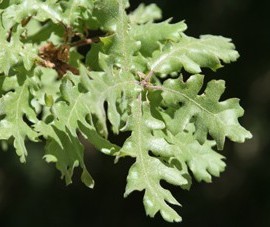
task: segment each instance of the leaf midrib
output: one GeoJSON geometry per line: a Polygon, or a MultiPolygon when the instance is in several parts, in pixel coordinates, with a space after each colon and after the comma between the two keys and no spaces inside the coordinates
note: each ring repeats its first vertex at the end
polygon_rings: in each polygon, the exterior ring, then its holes
{"type": "MultiPolygon", "coordinates": [[[[153,62],[151,68],[150,66],[151,71],[156,71],[154,70],[158,67],[165,61],[176,53],[182,50],[188,51],[186,50],[191,46],[195,44],[195,45],[199,45],[203,48],[207,49],[207,51],[215,56],[217,56],[218,55],[214,52],[216,51],[211,49],[213,49],[213,46],[210,50],[210,46],[203,43],[209,40],[203,40],[197,39],[199,40],[195,40],[188,42],[190,43],[184,43],[186,44],[178,47],[176,47],[172,48],[168,53],[161,53],[161,54],[158,58],[154,63],[153,62]]],[[[202,52],[204,51],[200,51],[198,52],[202,52]]],[[[220,57],[217,58],[221,59],[220,57]]],[[[198,49],[197,47],[196,49],[198,49]]],[[[183,52],[182,54],[184,54],[183,52]]],[[[179,56],[178,57],[179,59],[179,56]]]]}
{"type": "Polygon", "coordinates": [[[186,99],[191,102],[198,107],[203,111],[209,114],[214,116],[215,118],[216,116],[216,114],[211,112],[205,108],[193,99],[183,93],[182,92],[171,89],[170,88],[162,87],[162,90],[165,91],[177,94],[178,95],[182,96],[186,99]]]}
{"type": "Polygon", "coordinates": [[[23,159],[25,159],[26,151],[24,144],[21,138],[21,131],[19,127],[21,125],[21,121],[19,119],[22,112],[20,110],[22,109],[18,107],[22,102],[21,100],[23,96],[25,88],[27,87],[26,83],[24,83],[18,97],[16,107],[16,111],[15,118],[16,126],[14,126],[18,129],[14,131],[16,136],[14,136],[15,138],[19,143],[19,145],[23,153],[22,154],[23,159]]]}
{"type": "MultiPolygon", "coordinates": [[[[124,59],[123,69],[124,71],[128,71],[130,68],[130,57],[128,53],[128,49],[127,47],[129,46],[127,42],[127,40],[128,34],[126,34],[128,30],[127,26],[125,26],[125,20],[124,15],[126,15],[125,12],[124,8],[125,8],[123,4],[123,0],[119,0],[118,4],[119,8],[118,9],[119,17],[116,17],[113,12],[109,9],[107,8],[110,13],[111,16],[119,23],[120,27],[117,33],[117,29],[115,34],[118,35],[120,41],[122,40],[124,42],[120,42],[121,49],[122,50],[118,50],[118,53],[122,53],[124,57],[123,59],[124,59]]],[[[106,8],[106,6],[103,6],[103,8],[106,8]]]]}
{"type": "Polygon", "coordinates": [[[151,176],[149,179],[147,172],[148,174],[148,168],[147,168],[145,163],[144,160],[145,149],[143,149],[142,140],[143,142],[142,127],[141,122],[143,121],[142,107],[142,103],[140,99],[139,102],[139,106],[138,110],[139,110],[136,114],[136,119],[140,119],[137,121],[141,123],[138,124],[135,125],[137,125],[136,128],[138,131],[138,138],[137,138],[139,149],[138,156],[138,163],[141,165],[144,179],[145,183],[148,186],[144,188],[152,192],[150,193],[153,194],[156,199],[157,200],[161,199],[160,198],[158,194],[154,188],[150,183],[152,180],[151,176]]]}

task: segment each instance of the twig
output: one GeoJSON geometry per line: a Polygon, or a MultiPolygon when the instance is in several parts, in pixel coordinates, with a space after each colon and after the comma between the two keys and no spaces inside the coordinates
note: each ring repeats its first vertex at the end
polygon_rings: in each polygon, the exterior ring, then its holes
{"type": "Polygon", "coordinates": [[[80,40],[76,42],[71,43],[70,46],[73,47],[77,47],[87,45],[98,42],[99,40],[99,38],[97,37],[95,38],[90,38],[82,40],[80,40]]]}

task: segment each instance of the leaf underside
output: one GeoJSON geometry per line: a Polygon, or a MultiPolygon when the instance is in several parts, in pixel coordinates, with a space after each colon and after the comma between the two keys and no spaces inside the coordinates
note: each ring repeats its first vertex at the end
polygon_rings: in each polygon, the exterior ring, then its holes
{"type": "Polygon", "coordinates": [[[11,0],[8,5],[0,0],[0,93],[0,140],[11,141],[21,161],[25,163],[27,154],[26,141],[38,142],[46,141],[44,159],[50,163],[54,163],[67,184],[71,184],[74,168],[81,168],[81,180],[87,187],[94,188],[94,181],[84,162],[84,149],[81,138],[86,139],[104,154],[119,158],[129,156],[135,160],[128,173],[124,197],[137,190],[144,193],[143,202],[147,215],[153,217],[158,211],[167,222],[179,222],[183,218],[169,205],[181,205],[168,190],[161,185],[161,180],[187,190],[191,187],[192,176],[198,181],[212,182],[212,176],[218,177],[225,168],[224,157],[215,150],[223,150],[226,138],[232,141],[241,143],[252,137],[251,133],[239,124],[238,119],[243,116],[244,112],[236,98],[221,101],[221,96],[225,90],[225,82],[221,80],[211,80],[202,91],[204,83],[203,68],[208,68],[215,71],[227,63],[236,61],[239,55],[230,39],[219,36],[205,35],[198,38],[189,37],[184,33],[187,27],[184,21],[172,24],[170,20],[154,22],[161,19],[161,10],[154,4],[146,5],[142,4],[134,11],[127,15],[126,9],[130,6],[128,0],[105,0],[101,1],[89,0],[11,0]],[[126,131],[131,132],[122,147],[109,141],[110,134],[118,135],[126,131]],[[79,45],[91,45],[90,50],[82,57],[77,50],[79,45]],[[182,70],[191,75],[185,82],[181,75],[182,70]],[[97,37],[90,37],[92,33],[102,34],[97,37]]]}

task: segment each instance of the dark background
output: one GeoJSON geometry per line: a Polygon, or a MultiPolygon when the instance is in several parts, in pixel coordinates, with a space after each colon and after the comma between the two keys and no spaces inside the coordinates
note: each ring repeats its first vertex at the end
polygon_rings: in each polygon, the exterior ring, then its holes
{"type": "MultiPolygon", "coordinates": [[[[87,189],[79,180],[79,176],[75,176],[74,183],[67,187],[59,178],[60,174],[55,169],[53,165],[48,165],[42,160],[43,148],[36,145],[29,144],[30,153],[27,164],[21,165],[14,152],[0,152],[0,227],[33,226],[47,227],[52,226],[116,226],[120,227],[175,226],[195,227],[199,226],[216,227],[252,226],[261,227],[270,227],[270,154],[269,131],[270,121],[268,116],[270,105],[270,1],[238,0],[155,0],[143,2],[150,3],[157,3],[163,10],[165,18],[173,17],[174,22],[185,19],[189,27],[187,34],[197,37],[201,34],[210,34],[221,35],[232,38],[241,56],[237,62],[226,66],[214,74],[206,70],[209,79],[216,78],[226,80],[227,89],[224,98],[239,97],[242,105],[246,111],[245,115],[240,121],[247,128],[252,131],[254,138],[244,144],[234,144],[227,141],[223,153],[227,158],[227,168],[220,178],[214,178],[212,184],[194,182],[193,186],[189,192],[173,187],[172,192],[184,207],[176,208],[183,218],[183,223],[172,224],[164,222],[158,214],[154,220],[145,216],[142,200],[142,193],[136,192],[130,195],[127,199],[123,198],[127,172],[132,160],[126,159],[114,165],[112,159],[90,149],[86,153],[86,162],[89,169],[96,181],[96,186],[94,190],[87,189]]],[[[131,0],[131,7],[135,8],[140,1],[131,0]]]]}

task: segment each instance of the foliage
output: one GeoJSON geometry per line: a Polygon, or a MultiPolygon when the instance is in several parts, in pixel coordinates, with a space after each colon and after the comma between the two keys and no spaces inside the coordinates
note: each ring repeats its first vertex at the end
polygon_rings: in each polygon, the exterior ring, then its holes
{"type": "Polygon", "coordinates": [[[158,212],[169,222],[182,221],[180,217],[169,204],[180,205],[169,191],[160,184],[161,180],[185,189],[190,189],[192,175],[199,181],[211,182],[213,176],[219,176],[225,167],[224,157],[214,150],[222,150],[226,138],[236,142],[242,142],[251,137],[250,133],[239,124],[238,119],[244,112],[237,99],[219,100],[225,89],[225,83],[221,80],[212,80],[206,85],[206,89],[202,90],[204,76],[200,74],[204,67],[215,71],[225,63],[235,62],[239,55],[230,39],[219,36],[205,35],[198,38],[189,37],[184,32],[188,26],[183,22],[172,24],[170,20],[155,22],[161,18],[161,10],[154,4],[146,6],[142,4],[134,11],[129,14],[125,10],[130,6],[127,0],[105,0],[101,1],[89,0],[10,0],[0,2],[0,57],[1,105],[0,140],[12,142],[21,161],[25,163],[27,154],[26,139],[35,142],[46,141],[44,160],[56,164],[67,184],[71,183],[74,168],[81,167],[81,181],[91,189],[95,184],[84,163],[84,150],[80,137],[84,137],[104,154],[114,156],[118,159],[129,156],[136,159],[128,173],[125,197],[135,190],[144,191],[143,201],[147,214],[152,217],[158,212]],[[112,134],[120,135],[125,131],[131,132],[122,147],[111,143],[109,139],[112,134]],[[86,54],[80,55],[79,46],[90,47],[86,54]],[[190,75],[186,81],[180,73],[184,71],[190,75]]]}

